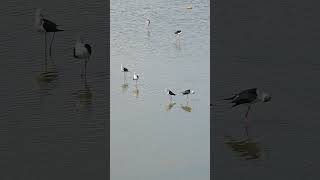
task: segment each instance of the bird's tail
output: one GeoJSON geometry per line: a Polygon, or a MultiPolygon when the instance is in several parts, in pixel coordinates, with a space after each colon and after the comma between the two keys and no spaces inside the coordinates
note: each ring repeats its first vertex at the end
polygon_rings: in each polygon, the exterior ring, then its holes
{"type": "Polygon", "coordinates": [[[58,32],[63,31],[65,30],[59,29],[55,30],[58,32]]]}

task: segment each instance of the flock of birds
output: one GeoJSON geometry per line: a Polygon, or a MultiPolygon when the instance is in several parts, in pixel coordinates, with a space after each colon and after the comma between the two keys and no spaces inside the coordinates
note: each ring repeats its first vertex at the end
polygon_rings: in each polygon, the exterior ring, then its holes
{"type": "MultiPolygon", "coordinates": [[[[250,110],[252,105],[259,102],[269,102],[271,99],[271,95],[265,92],[261,91],[256,88],[250,88],[252,89],[247,89],[240,92],[229,98],[225,98],[224,100],[231,100],[231,103],[234,103],[233,107],[240,105],[247,105],[247,110],[245,116],[246,122],[250,110]]],[[[44,17],[42,13],[42,8],[37,8],[35,15],[35,26],[38,32],[44,33],[45,41],[45,58],[47,58],[47,33],[53,33],[52,38],[50,44],[49,54],[51,57],[51,51],[54,38],[56,32],[61,32],[65,30],[59,29],[57,24],[51,21],[44,17]]],[[[81,74],[81,78],[83,75],[86,80],[86,74],[87,64],[89,61],[92,51],[92,47],[88,44],[84,43],[82,38],[80,36],[77,40],[73,49],[73,58],[84,60],[84,65],[81,74]]],[[[187,95],[187,99],[190,94],[196,93],[192,90],[188,89],[180,93],[183,95],[187,95]]],[[[170,97],[170,101],[172,101],[172,97],[178,95],[170,90],[166,88],[166,92],[170,97]]],[[[124,67],[121,63],[121,70],[124,74],[125,79],[127,74],[129,72],[130,72],[128,68],[124,67]]],[[[133,72],[133,79],[137,84],[140,77],[136,72],[133,72]]],[[[179,37],[182,33],[181,29],[173,33],[179,37]]],[[[151,23],[150,19],[147,19],[146,22],[147,26],[149,27],[151,23]]],[[[209,105],[212,106],[212,104],[209,105]]]]}
{"type": "MultiPolygon", "coordinates": [[[[56,32],[61,32],[65,30],[58,28],[61,25],[58,25],[50,20],[44,17],[43,13],[42,15],[42,10],[43,9],[40,8],[36,9],[35,18],[35,27],[38,32],[43,33],[44,33],[45,43],[45,59],[47,59],[47,33],[53,33],[52,38],[50,44],[49,54],[51,58],[51,51],[54,38],[56,32]]],[[[82,37],[78,37],[78,38],[73,49],[73,56],[74,58],[84,60],[84,65],[81,73],[81,77],[84,77],[86,80],[86,74],[87,64],[90,58],[92,51],[92,47],[88,44],[84,43],[82,37]]]]}
{"type": "MultiPolygon", "coordinates": [[[[170,105],[172,106],[172,99],[173,101],[172,97],[178,95],[172,91],[166,88],[165,90],[166,94],[170,96],[170,102],[169,107],[170,105]]],[[[188,89],[181,92],[181,95],[186,95],[188,100],[190,94],[195,94],[195,91],[190,89],[188,89]]],[[[123,66],[123,64],[121,64],[121,70],[124,74],[124,79],[125,81],[127,77],[127,73],[130,72],[128,68],[123,66]]],[[[136,72],[133,72],[133,79],[136,83],[136,87],[138,82],[138,81],[140,77],[136,72]]],[[[178,30],[173,33],[180,39],[180,34],[181,36],[182,32],[181,30],[178,30]]],[[[146,21],[146,26],[149,27],[151,23],[151,21],[148,17],[146,21]]]]}
{"type": "MultiPolygon", "coordinates": [[[[251,105],[262,102],[268,102],[272,99],[270,94],[263,91],[261,91],[256,88],[250,88],[252,89],[247,89],[235,94],[234,96],[227,98],[223,99],[229,101],[233,103],[232,108],[240,105],[244,105],[247,106],[247,110],[245,114],[245,120],[248,124],[248,115],[251,109],[251,105]]],[[[183,95],[187,95],[187,99],[190,94],[195,94],[195,91],[188,89],[180,93],[183,95]]],[[[172,101],[172,97],[177,95],[177,94],[170,90],[166,88],[165,90],[166,92],[170,97],[170,102],[172,101]]],[[[121,64],[121,71],[124,72],[124,75],[126,79],[126,73],[130,71],[125,67],[121,64]]],[[[133,75],[133,80],[135,80],[137,85],[138,78],[139,80],[139,75],[134,72],[133,75]]],[[[182,33],[181,29],[174,32],[175,36],[176,34],[179,38],[182,33]]],[[[147,18],[146,23],[148,27],[150,26],[151,22],[149,18],[147,18]]],[[[190,9],[193,9],[190,5],[190,9]]],[[[212,104],[209,105],[212,106],[212,104]]]]}

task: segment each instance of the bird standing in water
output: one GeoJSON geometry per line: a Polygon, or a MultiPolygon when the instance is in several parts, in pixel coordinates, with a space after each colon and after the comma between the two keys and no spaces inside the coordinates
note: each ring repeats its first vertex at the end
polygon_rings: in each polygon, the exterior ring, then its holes
{"type": "Polygon", "coordinates": [[[182,95],[187,95],[187,99],[188,97],[189,94],[194,94],[196,93],[192,90],[188,89],[189,90],[186,90],[182,92],[181,91],[182,95]]]}
{"type": "Polygon", "coordinates": [[[166,89],[164,90],[166,91],[169,96],[170,94],[170,101],[172,101],[172,96],[173,96],[177,95],[171,91],[172,90],[166,89]]]}
{"type": "Polygon", "coordinates": [[[126,73],[129,72],[128,68],[124,67],[121,63],[121,71],[124,72],[124,81],[126,78],[126,73]]]}
{"type": "Polygon", "coordinates": [[[137,81],[136,82],[136,86],[139,79],[139,75],[134,72],[133,76],[133,80],[137,81]]]}
{"type": "Polygon", "coordinates": [[[252,105],[259,102],[269,102],[271,99],[271,95],[265,92],[263,92],[259,90],[256,88],[252,88],[250,89],[244,90],[240,92],[229,98],[223,99],[226,100],[232,100],[231,103],[234,103],[232,107],[235,107],[239,105],[246,105],[248,109],[245,115],[245,119],[247,123],[248,121],[248,115],[252,105]]]}
{"type": "Polygon", "coordinates": [[[84,61],[84,68],[82,70],[81,77],[85,76],[85,80],[86,78],[86,74],[87,64],[90,58],[92,51],[91,45],[83,43],[83,41],[80,37],[77,41],[73,50],[73,56],[78,59],[83,59],[84,61]]]}
{"type": "Polygon", "coordinates": [[[148,28],[151,22],[149,18],[147,18],[146,23],[146,24],[148,28]]]}
{"type": "Polygon", "coordinates": [[[45,18],[44,17],[42,13],[41,14],[42,9],[38,8],[37,10],[36,8],[35,19],[35,26],[38,32],[44,32],[45,38],[45,59],[46,57],[46,53],[47,43],[46,34],[50,32],[53,32],[53,35],[51,40],[50,47],[49,55],[51,56],[51,51],[54,38],[56,32],[65,31],[61,29],[56,28],[60,25],[58,25],[51,21],[45,18]]]}

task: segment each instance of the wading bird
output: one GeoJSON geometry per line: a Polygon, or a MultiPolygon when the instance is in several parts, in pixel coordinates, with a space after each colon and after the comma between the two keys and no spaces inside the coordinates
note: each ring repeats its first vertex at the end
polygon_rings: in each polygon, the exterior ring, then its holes
{"type": "Polygon", "coordinates": [[[124,79],[126,79],[126,73],[130,71],[129,70],[121,64],[121,71],[124,72],[124,79]]]}
{"type": "Polygon", "coordinates": [[[146,24],[149,28],[150,23],[151,23],[150,19],[147,18],[146,23],[146,24]]]}
{"type": "Polygon", "coordinates": [[[44,17],[42,13],[41,14],[42,9],[41,8],[37,8],[39,9],[36,9],[35,20],[35,25],[38,32],[44,32],[45,36],[45,59],[46,57],[46,52],[47,44],[46,33],[53,32],[53,35],[51,40],[50,47],[49,55],[51,56],[51,51],[52,45],[54,38],[56,32],[65,31],[61,29],[56,28],[60,25],[58,25],[51,21],[45,18],[44,17]]]}
{"type": "Polygon", "coordinates": [[[263,92],[261,91],[256,88],[254,88],[250,89],[244,90],[240,92],[229,98],[223,99],[226,100],[232,100],[231,103],[234,103],[232,107],[235,107],[239,105],[246,105],[248,109],[245,115],[245,119],[248,123],[248,119],[247,118],[252,105],[259,102],[267,102],[271,100],[271,95],[267,94],[269,93],[263,92]]]}
{"type": "Polygon", "coordinates": [[[187,95],[187,99],[188,97],[189,94],[194,94],[196,93],[192,90],[188,89],[189,90],[186,90],[182,92],[181,91],[182,95],[187,95]]]}
{"type": "Polygon", "coordinates": [[[137,84],[138,79],[139,81],[139,75],[134,72],[133,76],[133,80],[137,81],[136,82],[136,86],[137,84]]]}
{"type": "Polygon", "coordinates": [[[181,30],[177,30],[174,34],[179,36],[180,38],[180,34],[183,32],[181,30]]]}
{"type": "Polygon", "coordinates": [[[166,89],[165,90],[168,95],[170,95],[170,100],[172,100],[172,96],[173,96],[177,95],[171,91],[172,90],[166,89]]]}
{"type": "Polygon", "coordinates": [[[86,79],[86,72],[87,64],[90,58],[92,51],[91,45],[83,43],[83,41],[80,37],[77,41],[73,50],[73,56],[78,59],[83,59],[84,61],[84,68],[82,70],[81,77],[85,76],[86,79]]]}

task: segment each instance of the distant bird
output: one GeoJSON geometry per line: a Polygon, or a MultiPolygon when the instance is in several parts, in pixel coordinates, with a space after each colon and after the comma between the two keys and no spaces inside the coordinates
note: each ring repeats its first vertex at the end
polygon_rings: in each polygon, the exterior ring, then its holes
{"type": "Polygon", "coordinates": [[[250,89],[244,90],[240,92],[229,98],[223,99],[226,100],[233,100],[230,102],[235,104],[231,107],[235,107],[239,105],[247,105],[248,109],[245,116],[245,117],[247,121],[248,114],[252,105],[259,102],[267,102],[271,100],[271,95],[267,94],[269,93],[263,92],[261,91],[256,88],[252,88],[250,89]]]}
{"type": "Polygon", "coordinates": [[[130,71],[125,67],[123,67],[122,63],[121,65],[121,71],[124,72],[124,78],[126,78],[126,73],[130,71]]]}
{"type": "Polygon", "coordinates": [[[129,71],[125,66],[124,68],[122,63],[121,65],[121,71],[125,72],[129,72],[129,71]]]}
{"type": "Polygon", "coordinates": [[[135,80],[136,82],[137,85],[137,82],[139,79],[139,75],[134,72],[133,76],[133,80],[135,80]]]}
{"type": "Polygon", "coordinates": [[[174,34],[179,35],[183,32],[181,30],[177,30],[174,34]]]}
{"type": "Polygon", "coordinates": [[[151,22],[150,19],[147,18],[146,22],[147,26],[149,26],[151,22]]]}
{"type": "Polygon", "coordinates": [[[51,51],[52,45],[54,38],[56,32],[65,31],[61,29],[56,28],[60,25],[58,25],[53,22],[49,20],[44,18],[43,14],[41,13],[42,9],[38,8],[37,10],[36,8],[35,19],[35,26],[38,32],[44,32],[45,36],[45,57],[46,55],[46,50],[47,46],[46,33],[51,32],[53,32],[52,41],[51,39],[50,48],[50,57],[51,55],[51,51]]]}
{"type": "Polygon", "coordinates": [[[172,90],[166,89],[167,94],[170,95],[170,100],[172,100],[172,96],[173,96],[177,95],[171,91],[172,90]]]}
{"type": "Polygon", "coordinates": [[[192,90],[188,89],[189,90],[186,90],[182,92],[181,91],[182,95],[187,95],[187,99],[188,97],[189,94],[194,94],[196,93],[192,90]]]}
{"type": "Polygon", "coordinates": [[[90,58],[92,51],[91,45],[83,43],[83,41],[80,37],[77,41],[73,50],[73,54],[74,58],[81,59],[85,60],[84,61],[84,68],[82,70],[81,77],[85,76],[86,79],[86,72],[87,64],[90,58]]]}

